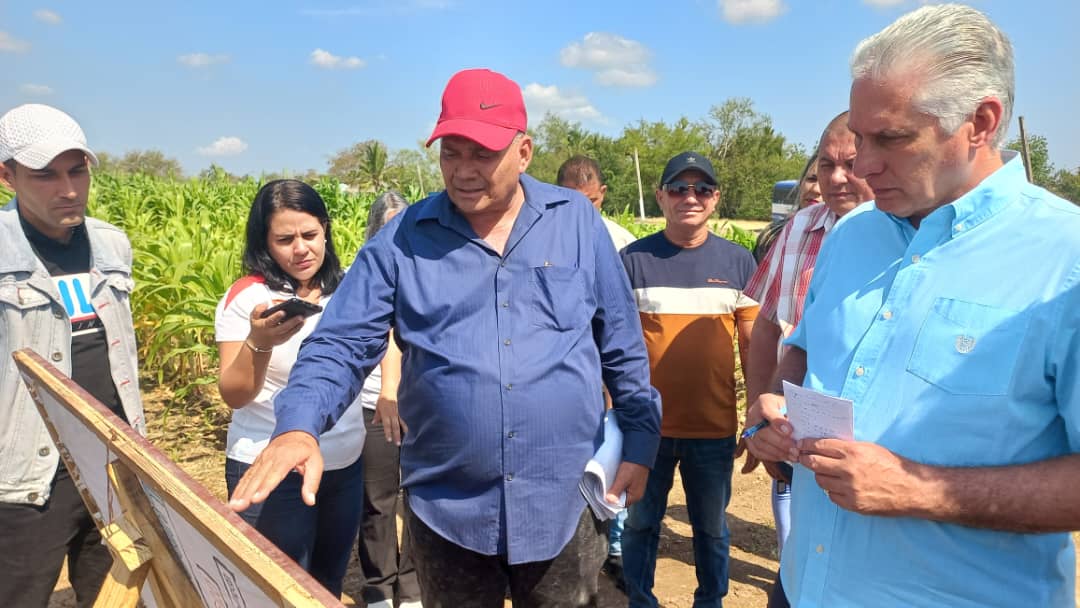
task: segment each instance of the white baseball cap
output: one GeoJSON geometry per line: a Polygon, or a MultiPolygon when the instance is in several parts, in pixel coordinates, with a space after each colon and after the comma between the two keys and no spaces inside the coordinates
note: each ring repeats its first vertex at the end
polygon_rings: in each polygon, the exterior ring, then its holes
{"type": "Polygon", "coordinates": [[[95,167],[99,160],[87,145],[85,134],[76,121],[67,114],[53,107],[41,104],[24,104],[9,111],[0,118],[0,163],[13,159],[20,164],[34,170],[43,169],[59,155],[70,150],[81,150],[95,167]]]}

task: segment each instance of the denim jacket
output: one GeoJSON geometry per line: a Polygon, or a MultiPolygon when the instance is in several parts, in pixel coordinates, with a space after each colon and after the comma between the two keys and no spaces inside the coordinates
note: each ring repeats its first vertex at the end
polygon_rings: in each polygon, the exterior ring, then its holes
{"type": "MultiPolygon", "coordinates": [[[[0,351],[4,358],[0,363],[0,502],[44,505],[49,496],[52,481],[59,459],[57,450],[15,366],[11,353],[22,348],[31,348],[66,374],[71,374],[71,322],[53,281],[29,244],[18,219],[17,200],[0,209],[0,351]]],[[[130,308],[129,297],[134,284],[131,274],[131,247],[125,233],[110,224],[88,217],[86,223],[91,252],[91,301],[106,331],[111,373],[125,413],[133,428],[145,435],[145,423],[138,384],[136,343],[130,308]]]]}

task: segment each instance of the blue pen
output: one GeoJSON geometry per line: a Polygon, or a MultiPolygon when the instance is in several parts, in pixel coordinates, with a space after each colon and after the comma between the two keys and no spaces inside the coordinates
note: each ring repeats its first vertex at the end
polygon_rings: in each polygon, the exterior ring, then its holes
{"type": "Polygon", "coordinates": [[[751,438],[755,434],[762,429],[769,426],[769,420],[766,419],[752,426],[744,431],[741,435],[741,439],[744,440],[751,438]]]}

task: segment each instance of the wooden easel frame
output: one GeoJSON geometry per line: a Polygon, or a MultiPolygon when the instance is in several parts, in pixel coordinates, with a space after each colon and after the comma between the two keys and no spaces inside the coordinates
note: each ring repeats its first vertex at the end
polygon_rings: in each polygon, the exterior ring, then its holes
{"type": "MultiPolygon", "coordinates": [[[[32,350],[26,349],[14,352],[13,357],[57,448],[114,557],[114,564],[94,606],[135,606],[148,579],[155,603],[162,608],[187,608],[205,605],[190,572],[178,554],[177,539],[169,537],[144,488],[192,527],[269,600],[270,605],[304,607],[328,606],[339,607],[343,605],[296,564],[172,462],[165,455],[77,385],[32,350]],[[45,392],[71,414],[106,446],[108,457],[116,456],[106,465],[110,488],[120,503],[122,514],[107,517],[95,500],[47,409],[39,390],[45,392]]],[[[237,606],[253,607],[241,598],[237,606]]]]}

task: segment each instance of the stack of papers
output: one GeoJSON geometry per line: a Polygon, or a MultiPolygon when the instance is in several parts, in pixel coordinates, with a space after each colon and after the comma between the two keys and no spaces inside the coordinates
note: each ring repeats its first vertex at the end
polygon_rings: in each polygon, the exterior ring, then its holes
{"type": "Polygon", "coordinates": [[[616,420],[615,413],[610,411],[605,415],[604,430],[604,440],[594,456],[587,464],[579,487],[589,505],[598,519],[604,521],[615,518],[625,507],[625,492],[621,494],[617,505],[610,504],[604,499],[621,463],[623,437],[616,420]]]}

